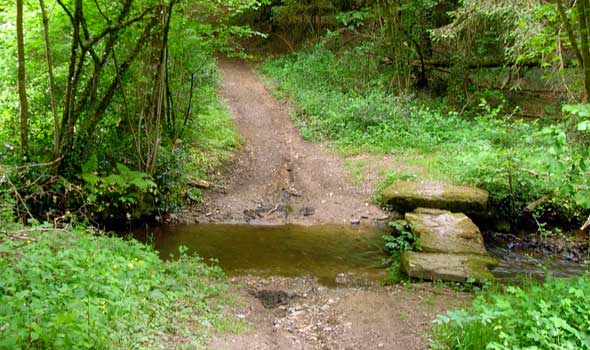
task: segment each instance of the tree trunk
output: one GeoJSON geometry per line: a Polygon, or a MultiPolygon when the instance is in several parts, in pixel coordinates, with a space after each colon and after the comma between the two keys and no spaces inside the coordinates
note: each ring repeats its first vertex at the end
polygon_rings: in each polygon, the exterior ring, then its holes
{"type": "Polygon", "coordinates": [[[580,37],[581,45],[580,49],[583,60],[584,84],[584,102],[590,102],[590,51],[588,42],[590,39],[588,24],[588,20],[590,8],[590,4],[588,0],[578,0],[577,7],[578,5],[578,12],[580,28],[580,37]]]}
{"type": "Polygon", "coordinates": [[[49,21],[46,10],[44,0],[39,0],[39,3],[42,15],[42,19],[44,34],[45,51],[47,63],[47,67],[49,83],[50,100],[54,123],[54,130],[53,153],[53,159],[57,159],[58,157],[60,141],[60,137],[59,118],[57,108],[55,79],[53,73],[53,63],[51,49],[49,39],[49,30],[48,25],[49,21]]]}
{"type": "Polygon", "coordinates": [[[17,80],[20,106],[20,110],[19,114],[20,118],[20,138],[21,154],[23,158],[27,156],[28,150],[28,102],[26,92],[25,77],[26,79],[25,66],[24,37],[23,28],[23,0],[17,0],[17,17],[16,21],[17,39],[17,53],[18,67],[17,80]]]}

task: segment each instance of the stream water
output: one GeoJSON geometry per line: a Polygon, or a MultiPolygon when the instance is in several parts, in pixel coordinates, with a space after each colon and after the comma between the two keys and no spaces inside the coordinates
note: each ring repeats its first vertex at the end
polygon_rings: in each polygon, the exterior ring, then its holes
{"type": "Polygon", "coordinates": [[[195,253],[206,259],[216,259],[225,272],[231,276],[250,274],[260,276],[298,276],[309,275],[317,278],[320,283],[329,286],[344,284],[366,284],[382,280],[385,276],[384,260],[387,256],[383,248],[382,235],[386,232],[374,226],[329,225],[309,226],[290,225],[276,226],[206,224],[184,224],[182,225],[167,225],[145,228],[136,232],[136,237],[144,241],[152,241],[162,257],[167,258],[172,254],[177,254],[179,245],[187,246],[189,253],[195,253]]]}
{"type": "Polygon", "coordinates": [[[544,278],[548,273],[555,277],[568,277],[579,276],[588,271],[588,263],[570,261],[559,257],[550,257],[542,258],[523,252],[519,252],[498,246],[488,246],[488,252],[498,260],[499,266],[492,271],[499,282],[517,282],[526,279],[535,279],[540,280],[544,278]]]}
{"type": "MultiPolygon", "coordinates": [[[[172,254],[177,255],[179,246],[186,246],[189,253],[195,253],[206,259],[215,259],[228,275],[287,276],[291,277],[309,275],[317,278],[320,283],[327,286],[346,285],[363,285],[382,281],[386,275],[384,261],[387,255],[384,250],[382,237],[387,231],[373,226],[331,225],[307,226],[292,225],[274,226],[207,224],[183,224],[148,227],[135,232],[136,238],[153,243],[164,259],[170,258],[172,254]]],[[[535,258],[522,251],[516,252],[501,246],[488,246],[489,253],[499,261],[499,266],[492,271],[499,281],[513,282],[527,278],[541,278],[548,272],[557,277],[582,275],[588,269],[588,265],[554,258],[535,258]]]]}

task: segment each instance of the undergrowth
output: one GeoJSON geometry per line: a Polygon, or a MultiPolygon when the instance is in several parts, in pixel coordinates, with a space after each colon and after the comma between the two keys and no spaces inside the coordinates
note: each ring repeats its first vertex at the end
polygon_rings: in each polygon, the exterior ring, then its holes
{"type": "Polygon", "coordinates": [[[590,349],[590,304],[586,301],[590,291],[590,279],[587,275],[577,279],[565,279],[549,278],[543,283],[531,284],[525,287],[510,286],[503,292],[489,292],[478,296],[471,307],[463,310],[453,311],[438,317],[433,326],[434,338],[431,345],[434,350],[479,350],[483,349],[498,350],[525,349],[533,350],[548,349],[590,349]]]}
{"type": "MultiPolygon", "coordinates": [[[[444,99],[413,95],[394,95],[389,88],[390,68],[380,64],[378,59],[369,55],[371,42],[341,51],[330,50],[327,39],[316,46],[292,55],[267,60],[260,69],[279,96],[287,96],[296,105],[292,117],[305,138],[320,141],[327,141],[346,154],[354,154],[362,152],[393,154],[428,171],[417,179],[433,179],[477,186],[489,191],[491,204],[497,216],[518,221],[526,205],[545,196],[549,197],[538,209],[538,216],[557,217],[564,221],[580,221],[590,206],[590,187],[587,164],[588,147],[586,131],[580,122],[590,117],[583,105],[576,110],[564,108],[564,120],[554,124],[549,121],[524,121],[505,114],[501,105],[493,107],[484,100],[467,115],[448,109],[444,99]]],[[[394,171],[382,187],[401,177],[416,178],[415,174],[399,174],[394,171]]]]}
{"type": "Polygon", "coordinates": [[[233,122],[233,118],[225,106],[218,99],[216,94],[201,109],[197,117],[186,129],[186,138],[190,142],[180,145],[170,152],[163,152],[160,156],[160,164],[158,168],[158,172],[155,176],[161,199],[158,204],[158,209],[164,211],[175,210],[189,203],[199,203],[202,199],[202,194],[199,189],[187,185],[194,179],[208,179],[234,155],[241,141],[233,122]]]}
{"type": "Polygon", "coordinates": [[[404,276],[401,270],[401,257],[404,252],[412,250],[420,250],[420,243],[419,239],[412,231],[410,226],[406,223],[395,221],[391,221],[389,225],[393,231],[391,235],[382,236],[385,241],[385,247],[389,254],[387,261],[387,276],[385,282],[387,284],[396,284],[401,282],[404,280],[404,276]]]}
{"type": "Polygon", "coordinates": [[[193,348],[201,344],[206,336],[217,329],[228,331],[244,326],[222,317],[221,307],[226,301],[226,286],[223,273],[217,266],[208,266],[199,258],[189,256],[181,249],[178,259],[163,262],[154,250],[140,243],[102,235],[93,235],[80,230],[32,234],[22,239],[0,238],[0,349],[132,349],[193,348]]]}

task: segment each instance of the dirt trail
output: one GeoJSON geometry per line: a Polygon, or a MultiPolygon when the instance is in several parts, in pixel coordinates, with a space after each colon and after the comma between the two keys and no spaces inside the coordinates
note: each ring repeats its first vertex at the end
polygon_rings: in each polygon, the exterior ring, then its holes
{"type": "MultiPolygon", "coordinates": [[[[187,217],[190,221],[205,223],[299,224],[356,223],[386,223],[387,215],[371,202],[375,166],[396,166],[395,160],[358,157],[352,160],[368,166],[361,170],[365,176],[358,185],[352,185],[343,165],[343,160],[319,145],[303,141],[290,119],[288,106],[272,97],[253,70],[244,62],[224,61],[219,64],[223,74],[222,94],[235,118],[235,123],[245,142],[243,149],[226,177],[225,184],[207,193],[204,206],[187,217]]],[[[292,278],[243,276],[230,279],[233,293],[238,296],[237,306],[227,310],[227,316],[247,323],[247,330],[242,334],[225,334],[213,338],[207,348],[211,350],[369,350],[375,349],[402,350],[426,349],[429,326],[435,315],[464,303],[470,296],[441,288],[433,288],[429,284],[387,287],[378,286],[327,288],[319,285],[313,277],[292,278]]]]}
{"type": "Polygon", "coordinates": [[[242,334],[227,334],[213,338],[207,349],[212,350],[414,350],[428,348],[430,323],[437,315],[449,309],[464,306],[470,299],[470,295],[426,284],[403,286],[331,289],[319,286],[310,278],[273,278],[239,277],[232,280],[238,294],[240,306],[228,311],[228,316],[248,322],[247,330],[242,334]],[[279,292],[278,297],[272,298],[274,292],[279,292]]]}
{"type": "Polygon", "coordinates": [[[247,63],[240,61],[221,61],[220,66],[223,76],[221,94],[235,117],[235,123],[245,142],[243,149],[228,176],[226,186],[210,193],[205,198],[205,206],[195,214],[196,221],[204,223],[238,223],[243,222],[269,224],[297,223],[301,224],[342,223],[384,220],[387,215],[371,202],[372,189],[367,186],[353,186],[347,179],[347,174],[343,167],[343,161],[320,145],[304,141],[291,121],[287,104],[277,101],[267,90],[254,71],[247,63]]]}

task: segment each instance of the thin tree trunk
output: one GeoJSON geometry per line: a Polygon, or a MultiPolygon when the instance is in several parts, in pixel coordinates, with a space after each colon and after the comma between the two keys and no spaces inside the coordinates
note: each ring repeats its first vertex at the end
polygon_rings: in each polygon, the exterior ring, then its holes
{"type": "Polygon", "coordinates": [[[17,20],[16,18],[17,26],[17,46],[18,74],[17,78],[20,108],[20,137],[21,155],[26,158],[28,151],[28,102],[26,92],[25,77],[26,79],[25,64],[24,39],[23,26],[23,0],[17,0],[17,20]]]}
{"type": "Polygon", "coordinates": [[[584,87],[585,91],[584,96],[584,102],[590,102],[590,54],[589,43],[590,37],[588,25],[588,16],[590,9],[590,4],[588,0],[578,0],[578,12],[580,27],[581,54],[583,59],[584,81],[584,87]]]}
{"type": "Polygon", "coordinates": [[[41,9],[44,34],[45,50],[49,83],[50,100],[54,123],[54,131],[53,158],[56,159],[58,158],[60,139],[59,116],[58,116],[56,96],[56,90],[55,81],[53,73],[53,63],[49,38],[49,30],[48,26],[49,20],[46,10],[44,0],[39,0],[40,9],[41,9]]]}
{"type": "Polygon", "coordinates": [[[157,161],[158,148],[161,141],[161,118],[163,114],[165,114],[164,108],[165,98],[167,94],[166,90],[167,86],[166,81],[168,54],[168,43],[170,24],[173,13],[173,8],[175,4],[175,1],[171,1],[167,9],[166,17],[162,18],[163,22],[163,34],[158,65],[159,72],[157,74],[157,85],[154,90],[156,91],[156,97],[155,106],[156,108],[153,112],[152,127],[153,125],[152,141],[147,136],[145,141],[149,144],[151,151],[148,155],[146,167],[145,171],[149,174],[153,174],[155,170],[157,161]]]}
{"type": "Polygon", "coordinates": [[[577,44],[574,32],[566,12],[563,4],[563,0],[557,0],[558,9],[567,34],[575,54],[577,58],[581,65],[583,65],[583,58],[577,44]]]}

